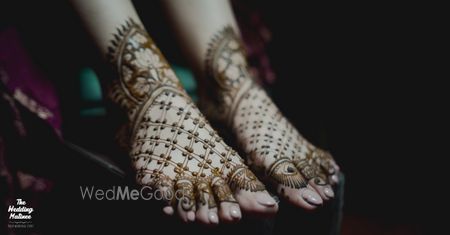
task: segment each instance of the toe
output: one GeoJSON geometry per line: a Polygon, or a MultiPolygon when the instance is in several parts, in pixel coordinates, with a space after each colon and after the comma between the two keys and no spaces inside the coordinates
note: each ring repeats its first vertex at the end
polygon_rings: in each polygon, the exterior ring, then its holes
{"type": "Polygon", "coordinates": [[[284,186],[280,186],[278,189],[279,194],[284,197],[287,201],[297,206],[308,210],[312,210],[316,208],[321,205],[322,205],[323,201],[319,195],[319,194],[314,191],[313,190],[306,187],[298,189],[288,187],[284,186]]]}
{"type": "Polygon", "coordinates": [[[339,166],[337,165],[332,156],[329,152],[324,150],[318,149],[315,154],[317,155],[320,162],[320,165],[323,171],[328,175],[328,179],[332,185],[337,184],[339,181],[338,174],[340,170],[339,166]]]}
{"type": "Polygon", "coordinates": [[[339,178],[338,173],[340,172],[340,168],[333,159],[332,161],[331,159],[331,163],[335,170],[333,175],[329,176],[329,180],[332,185],[334,185],[339,183],[339,178]]]}
{"type": "Polygon", "coordinates": [[[230,185],[234,192],[235,197],[239,203],[240,207],[244,212],[252,214],[256,214],[264,216],[269,216],[274,214],[278,211],[278,206],[276,202],[269,194],[265,189],[265,187],[257,178],[247,167],[243,166],[244,167],[237,167],[230,175],[230,185]]]}
{"type": "Polygon", "coordinates": [[[293,204],[300,207],[310,210],[314,209],[318,206],[322,204],[323,202],[319,194],[312,189],[307,187],[307,182],[304,177],[293,163],[288,159],[282,158],[273,163],[269,169],[268,174],[275,182],[277,185],[277,192],[288,201],[293,204]]]}
{"type": "Polygon", "coordinates": [[[328,200],[334,197],[334,193],[332,187],[321,177],[317,177],[310,180],[309,181],[309,186],[310,188],[315,190],[321,197],[324,200],[328,200]]]}
{"type": "Polygon", "coordinates": [[[216,207],[209,209],[208,216],[208,217],[210,224],[215,225],[219,224],[218,210],[217,207],[216,207]]]}
{"type": "Polygon", "coordinates": [[[278,210],[278,204],[270,195],[266,190],[262,191],[254,192],[239,189],[235,191],[235,196],[241,208],[245,213],[254,214],[261,216],[273,216],[278,210]]]}
{"type": "Polygon", "coordinates": [[[182,220],[182,221],[187,222],[191,222],[195,221],[195,212],[196,208],[195,208],[194,185],[192,179],[180,177],[177,181],[175,185],[176,189],[176,193],[175,197],[177,201],[177,210],[178,214],[182,220]]]}
{"type": "Polygon", "coordinates": [[[166,206],[163,208],[163,212],[167,215],[172,215],[174,214],[174,210],[172,206],[166,206]]]}
{"type": "Polygon", "coordinates": [[[146,190],[153,190],[154,188],[155,198],[156,198],[165,202],[166,205],[163,208],[163,212],[167,215],[173,215],[175,211],[173,206],[172,206],[175,195],[174,188],[174,184],[173,180],[169,177],[163,174],[149,173],[137,174],[137,181],[139,184],[149,186],[146,190]]]}
{"type": "Polygon", "coordinates": [[[224,222],[233,222],[237,221],[241,219],[241,213],[240,208],[236,200],[233,196],[231,190],[224,180],[220,177],[215,177],[211,183],[213,192],[216,198],[216,202],[220,203],[219,214],[220,220],[224,222]]]}
{"type": "Polygon", "coordinates": [[[217,211],[217,206],[211,189],[210,184],[207,180],[198,180],[196,187],[196,198],[197,204],[196,219],[201,223],[208,225],[215,225],[219,223],[217,211]]]}
{"type": "Polygon", "coordinates": [[[220,220],[226,223],[230,223],[235,222],[240,220],[242,216],[241,213],[239,205],[235,202],[222,202],[220,203],[219,214],[220,220]]]}
{"type": "Polygon", "coordinates": [[[307,179],[308,183],[307,187],[316,192],[320,195],[323,200],[328,200],[334,197],[333,191],[327,180],[329,178],[319,164],[305,160],[301,160],[296,162],[296,167],[301,173],[304,178],[307,179]]]}
{"type": "Polygon", "coordinates": [[[330,175],[329,179],[332,185],[338,184],[339,182],[339,176],[338,178],[337,174],[335,174],[331,176],[330,175]]]}

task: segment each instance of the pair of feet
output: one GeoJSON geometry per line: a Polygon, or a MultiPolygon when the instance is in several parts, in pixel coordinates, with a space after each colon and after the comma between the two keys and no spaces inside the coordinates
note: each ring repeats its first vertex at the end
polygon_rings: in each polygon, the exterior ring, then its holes
{"type": "Polygon", "coordinates": [[[208,90],[203,96],[202,108],[208,119],[224,124],[234,136],[246,158],[246,164],[236,151],[225,143],[184,91],[167,62],[143,28],[131,20],[119,29],[110,49],[109,56],[118,70],[120,79],[116,80],[111,89],[111,98],[128,111],[129,121],[129,149],[138,184],[152,187],[167,203],[163,210],[167,215],[178,214],[183,221],[188,222],[198,221],[205,224],[214,224],[237,221],[242,217],[242,211],[247,214],[272,215],[277,212],[278,206],[275,200],[270,196],[265,187],[247,166],[259,174],[264,181],[275,188],[279,196],[299,207],[312,210],[334,196],[331,185],[337,182],[337,173],[339,169],[330,154],[315,147],[305,140],[281,113],[265,92],[253,82],[247,71],[246,62],[239,39],[230,28],[226,28],[218,33],[211,42],[207,57],[205,83],[209,83],[208,90]]]}

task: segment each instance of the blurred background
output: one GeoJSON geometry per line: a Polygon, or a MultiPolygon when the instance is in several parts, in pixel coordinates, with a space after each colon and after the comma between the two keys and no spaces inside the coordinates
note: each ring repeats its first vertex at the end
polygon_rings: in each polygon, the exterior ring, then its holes
{"type": "MultiPolygon", "coordinates": [[[[442,145],[430,131],[443,132],[439,123],[443,116],[437,111],[445,93],[434,89],[431,72],[416,64],[423,52],[418,30],[422,28],[420,14],[408,15],[407,7],[364,5],[283,3],[272,1],[234,1],[234,7],[249,53],[252,70],[261,80],[283,112],[290,119],[303,135],[315,144],[331,151],[345,174],[344,216],[342,222],[342,234],[437,234],[432,208],[441,206],[445,188],[430,186],[439,177],[434,157],[443,155],[435,150],[442,145]]],[[[110,144],[113,138],[112,120],[106,118],[105,100],[102,96],[98,79],[110,75],[75,14],[66,2],[19,1],[9,2],[0,3],[0,31],[14,30],[35,68],[54,85],[53,89],[59,101],[60,124],[51,123],[65,138],[86,148],[107,155],[116,151],[110,144]]],[[[110,181],[110,174],[94,167],[82,171],[97,173],[94,180],[88,173],[77,172],[77,168],[86,164],[70,158],[63,160],[61,154],[70,155],[70,147],[53,147],[57,137],[41,138],[37,135],[20,142],[32,147],[15,152],[21,145],[17,142],[5,152],[16,158],[11,165],[19,165],[46,179],[42,188],[58,189],[57,185],[66,180],[75,184],[110,181]]],[[[186,89],[195,95],[195,81],[187,66],[186,58],[182,56],[159,3],[135,0],[135,5],[147,29],[183,81],[186,89]]],[[[53,136],[51,128],[43,127],[38,130],[33,126],[35,121],[29,121],[31,128],[30,134],[53,136]]],[[[113,162],[126,165],[126,159],[117,157],[113,162]]],[[[33,120],[32,115],[24,111],[23,120],[33,120]]],[[[120,170],[113,183],[122,182],[120,170]]],[[[4,123],[2,131],[9,131],[4,123]]],[[[42,199],[45,205],[51,199],[42,199]]],[[[6,110],[0,117],[3,122],[6,110]]],[[[1,194],[6,198],[9,192],[1,194]]]]}

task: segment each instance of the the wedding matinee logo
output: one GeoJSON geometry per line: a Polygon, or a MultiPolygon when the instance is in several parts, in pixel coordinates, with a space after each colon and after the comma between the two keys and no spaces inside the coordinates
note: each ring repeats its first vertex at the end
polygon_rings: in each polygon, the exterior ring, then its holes
{"type": "Polygon", "coordinates": [[[16,205],[9,205],[7,212],[9,213],[9,222],[8,226],[11,228],[31,228],[33,227],[32,218],[32,214],[35,210],[31,207],[28,207],[25,200],[19,198],[17,199],[16,200],[16,205]]]}
{"type": "Polygon", "coordinates": [[[154,190],[149,186],[144,186],[139,189],[131,188],[127,186],[113,186],[107,189],[101,188],[95,188],[95,186],[80,186],[80,190],[81,196],[83,200],[139,200],[139,199],[148,200],[154,199],[155,200],[165,200],[170,201],[174,197],[178,200],[182,199],[186,195],[183,190],[179,190],[174,193],[163,193],[158,189],[154,190]]]}

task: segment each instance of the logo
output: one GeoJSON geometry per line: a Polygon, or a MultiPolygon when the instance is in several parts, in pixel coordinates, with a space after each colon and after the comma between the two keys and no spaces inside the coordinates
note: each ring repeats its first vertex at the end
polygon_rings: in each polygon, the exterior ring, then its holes
{"type": "Polygon", "coordinates": [[[32,222],[32,215],[34,211],[35,210],[31,207],[27,207],[26,201],[25,201],[21,199],[16,199],[16,204],[14,205],[10,205],[7,212],[9,213],[9,222],[8,227],[11,228],[33,228],[34,226],[32,222]]]}

